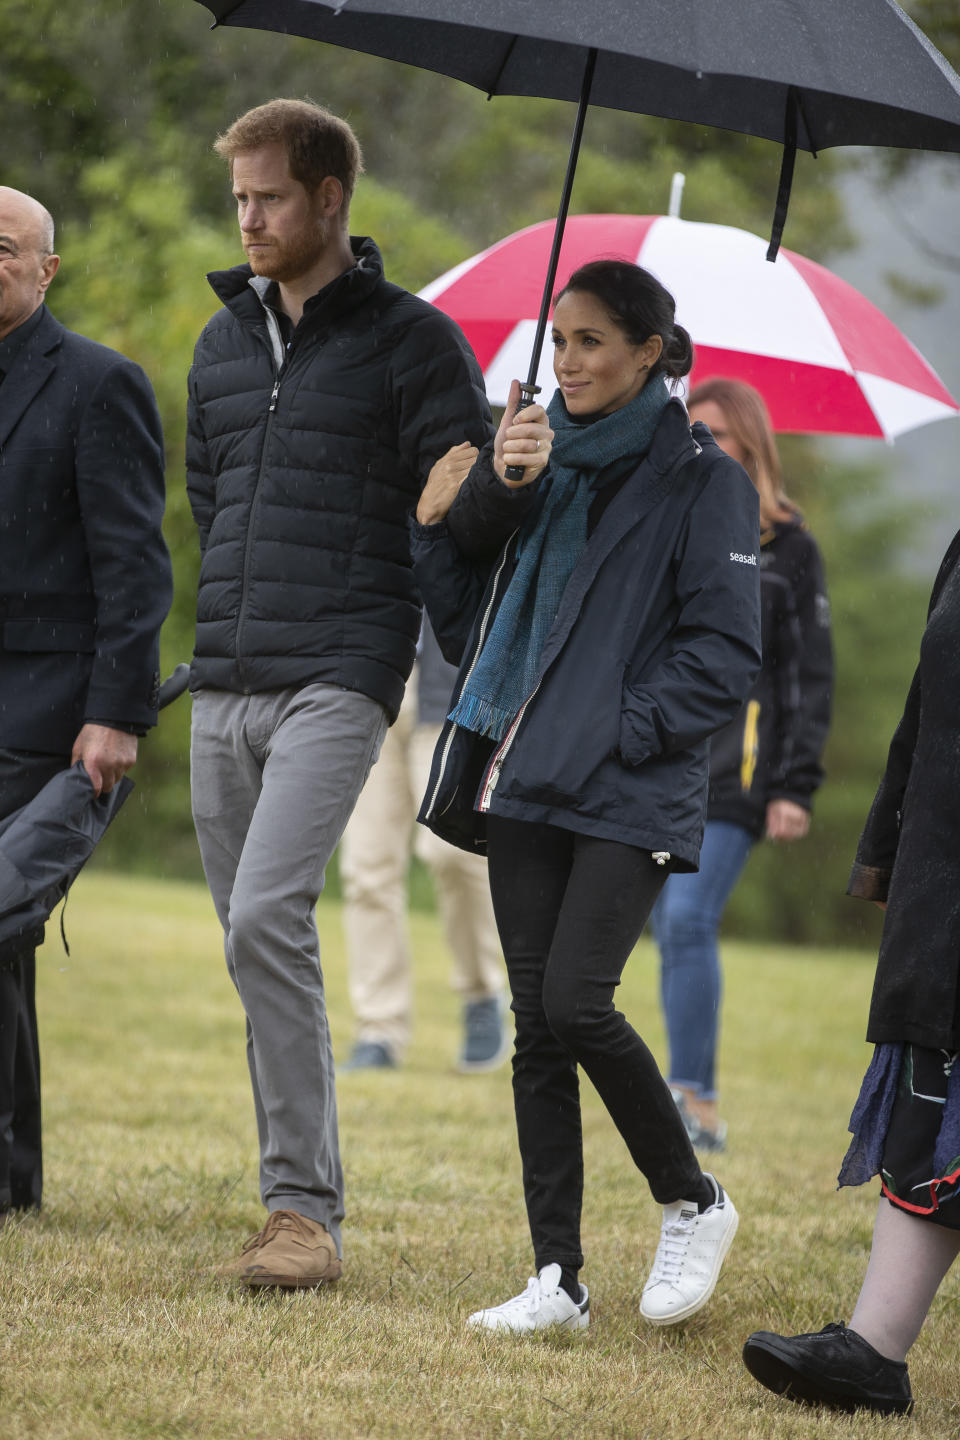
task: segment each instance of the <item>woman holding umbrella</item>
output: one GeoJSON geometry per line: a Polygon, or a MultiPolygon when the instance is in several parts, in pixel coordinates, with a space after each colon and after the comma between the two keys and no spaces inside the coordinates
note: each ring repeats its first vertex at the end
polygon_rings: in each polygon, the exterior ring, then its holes
{"type": "Polygon", "coordinates": [[[742,470],[688,416],[667,385],[689,372],[693,355],[687,332],[675,324],[673,299],[650,274],[626,262],[600,261],[578,269],[556,299],[553,326],[557,391],[546,412],[535,404],[516,416],[517,386],[494,445],[483,450],[459,491],[449,471],[473,456],[463,447],[440,463],[422,495],[413,534],[416,572],[447,658],[463,662],[419,818],[454,844],[486,851],[496,916],[509,974],[517,1032],[513,1079],[523,1183],[537,1272],[522,1295],[470,1316],[473,1326],[519,1332],[550,1327],[583,1328],[589,1319],[587,1290],[579,1282],[583,1159],[577,1066],[590,1077],[663,1212],[659,1247],[641,1299],[641,1314],[657,1325],[683,1321],[708,1301],[737,1226],[737,1211],[719,1183],[700,1169],[672,1097],[645,1043],[613,1004],[615,986],[668,873],[696,868],[706,800],[708,736],[739,710],[759,659],[756,493],[742,470]]]}

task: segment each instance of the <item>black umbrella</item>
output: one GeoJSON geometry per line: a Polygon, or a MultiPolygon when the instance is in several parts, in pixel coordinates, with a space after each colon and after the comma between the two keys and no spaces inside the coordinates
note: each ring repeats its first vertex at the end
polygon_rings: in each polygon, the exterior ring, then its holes
{"type": "Polygon", "coordinates": [[[960,152],[960,78],[894,0],[664,0],[200,0],[220,24],[291,33],[414,65],[460,79],[488,93],[580,100],[553,251],[525,394],[533,394],[587,103],[704,124],[773,140],[785,148],[769,258],[774,260],[784,223],[797,147],[811,152],[837,145],[873,145],[960,152]]]}
{"type": "MultiPolygon", "coordinates": [[[[65,894],[134,787],[132,780],[124,776],[108,794],[95,795],[92,783],[81,763],[58,772],[30,802],[0,821],[0,965],[6,950],[15,953],[23,938],[37,932],[65,894]]],[[[189,666],[180,663],[160,688],[159,707],[163,708],[187,689],[189,666]]]]}

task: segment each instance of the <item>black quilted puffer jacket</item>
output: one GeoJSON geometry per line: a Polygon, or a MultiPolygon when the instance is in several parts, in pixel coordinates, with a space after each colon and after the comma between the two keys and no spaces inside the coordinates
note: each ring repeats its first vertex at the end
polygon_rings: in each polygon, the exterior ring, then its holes
{"type": "Polygon", "coordinates": [[[414,659],[421,607],[410,563],[407,520],[434,460],[465,437],[482,446],[492,432],[481,372],[460,329],[437,309],[384,279],[379,251],[370,239],[353,239],[357,264],[307,302],[300,324],[287,336],[270,305],[272,287],[243,265],[207,277],[224,305],[200,334],[189,379],[187,486],[202,548],[195,658],[191,670],[191,689],[214,688],[246,693],[323,681],[360,691],[381,702],[394,719],[414,659]]]}

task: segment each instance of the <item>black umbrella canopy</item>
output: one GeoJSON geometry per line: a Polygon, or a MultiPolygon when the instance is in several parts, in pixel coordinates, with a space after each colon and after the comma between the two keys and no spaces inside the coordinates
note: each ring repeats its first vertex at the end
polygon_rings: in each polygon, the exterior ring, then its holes
{"type": "Polygon", "coordinates": [[[590,99],[601,106],[715,126],[783,143],[790,140],[788,115],[794,114],[797,146],[812,152],[835,145],[874,145],[960,152],[960,78],[894,0],[610,0],[330,0],[200,0],[221,24],[290,33],[415,65],[456,78],[489,93],[573,100],[581,98],[586,57],[591,50],[598,52],[590,99]]]}
{"type": "MultiPolygon", "coordinates": [[[[494,94],[580,101],[522,404],[533,397],[587,104],[714,126],[771,140],[785,146],[768,259],[775,260],[784,226],[797,148],[813,152],[836,145],[871,145],[960,152],[960,78],[894,0],[596,0],[198,0],[223,24],[295,34],[442,73],[494,94]]],[[[513,466],[507,478],[519,479],[523,471],[513,466]]]]}

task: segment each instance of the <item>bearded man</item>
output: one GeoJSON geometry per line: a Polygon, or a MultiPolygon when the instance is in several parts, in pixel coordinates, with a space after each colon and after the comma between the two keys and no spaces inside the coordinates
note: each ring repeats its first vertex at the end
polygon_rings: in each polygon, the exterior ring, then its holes
{"type": "Polygon", "coordinates": [[[205,872],[224,931],[227,964],[247,1016],[247,1050],[259,1134],[261,1198],[269,1213],[264,1227],[224,1269],[250,1286],[312,1287],[340,1278],[344,1205],[332,1056],[314,911],[326,869],[387,729],[397,715],[415,654],[421,612],[408,552],[407,521],[434,462],[459,441],[482,446],[492,432],[481,372],[460,330],[438,310],[386,281],[374,241],[349,236],[348,207],[362,158],[351,127],[319,106],[280,98],[246,113],[215,144],[230,170],[247,264],[207,277],[224,306],[207,324],[198,342],[189,382],[188,488],[202,551],[192,692],[194,697],[191,768],[194,816],[205,872]]]}

